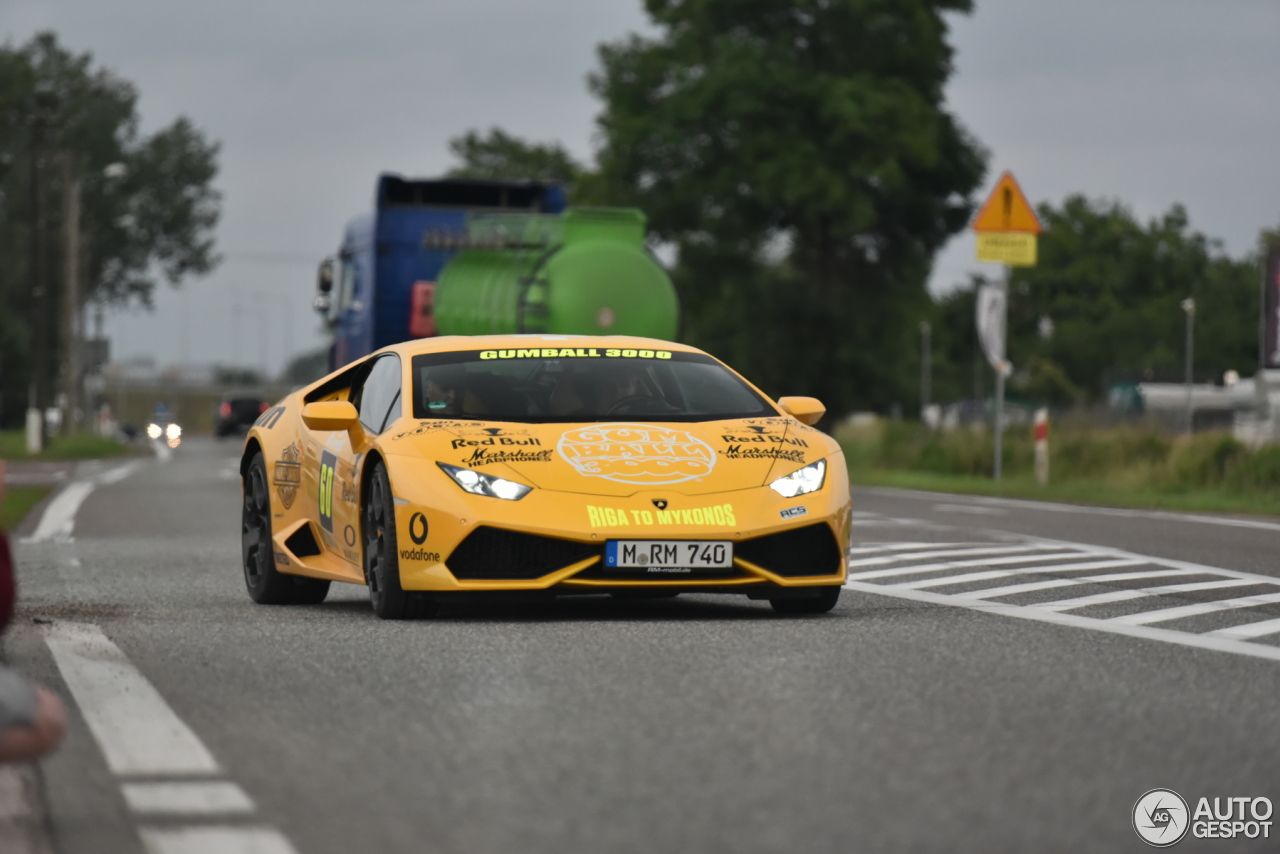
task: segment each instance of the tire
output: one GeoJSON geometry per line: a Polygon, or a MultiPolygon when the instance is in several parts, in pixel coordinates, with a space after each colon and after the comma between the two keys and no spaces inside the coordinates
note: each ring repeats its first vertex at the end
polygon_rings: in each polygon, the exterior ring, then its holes
{"type": "Polygon", "coordinates": [[[317,604],[325,600],[330,586],[329,581],[284,574],[275,569],[272,538],[270,494],[262,453],[258,452],[253,456],[244,479],[244,496],[242,508],[242,564],[247,591],[254,602],[261,604],[283,605],[292,604],[317,604]]]}
{"type": "Polygon", "coordinates": [[[374,613],[382,619],[408,619],[434,616],[438,609],[438,603],[429,593],[406,591],[400,585],[398,546],[393,499],[385,464],[379,460],[375,464],[367,489],[361,516],[364,545],[364,572],[374,613]]]}
{"type": "Polygon", "coordinates": [[[840,586],[820,587],[818,596],[807,598],[787,598],[771,599],[770,603],[775,612],[788,615],[805,614],[824,614],[832,610],[838,602],[842,590],[840,586]]]}

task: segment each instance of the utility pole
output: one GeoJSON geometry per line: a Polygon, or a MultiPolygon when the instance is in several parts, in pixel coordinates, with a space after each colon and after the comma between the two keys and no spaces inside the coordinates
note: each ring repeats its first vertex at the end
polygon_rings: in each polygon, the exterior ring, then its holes
{"type": "Polygon", "coordinates": [[[925,414],[930,402],[931,388],[931,343],[930,339],[931,325],[927,320],[922,320],[919,325],[922,338],[921,367],[921,422],[925,420],[925,414]]]}
{"type": "Polygon", "coordinates": [[[1193,432],[1192,380],[1193,364],[1193,336],[1195,309],[1195,299],[1189,296],[1180,303],[1186,315],[1186,355],[1185,376],[1186,398],[1186,429],[1188,434],[1193,432]]]}
{"type": "Polygon", "coordinates": [[[80,268],[80,253],[81,184],[73,155],[65,152],[61,159],[63,194],[64,264],[64,321],[63,330],[64,352],[62,376],[66,407],[62,423],[62,435],[69,435],[76,430],[76,417],[80,410],[80,381],[81,377],[80,352],[81,327],[80,268]]]}
{"type": "Polygon", "coordinates": [[[47,297],[44,268],[45,254],[43,240],[44,235],[42,158],[46,125],[44,99],[37,93],[31,120],[30,183],[31,221],[29,274],[31,291],[29,326],[32,336],[32,356],[26,425],[26,445],[29,453],[39,452],[44,446],[44,416],[47,370],[48,338],[46,320],[47,297]]]}

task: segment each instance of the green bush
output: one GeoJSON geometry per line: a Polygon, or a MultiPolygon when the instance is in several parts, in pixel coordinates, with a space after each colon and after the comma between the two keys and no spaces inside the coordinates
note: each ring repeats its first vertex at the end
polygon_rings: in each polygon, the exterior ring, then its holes
{"type": "MultiPolygon", "coordinates": [[[[1101,428],[1068,421],[1054,427],[1050,437],[1050,469],[1052,483],[1074,483],[1152,491],[1183,492],[1196,489],[1232,493],[1280,496],[1280,446],[1269,445],[1253,451],[1225,432],[1209,432],[1175,438],[1152,426],[1135,425],[1101,428]]],[[[991,433],[983,428],[936,431],[914,422],[880,421],[838,431],[851,471],[901,471],[935,475],[988,477],[992,474],[993,444],[991,433]]],[[[1034,446],[1029,427],[1009,428],[1004,438],[1003,471],[1009,478],[1030,477],[1033,470],[1034,446]]]]}
{"type": "MultiPolygon", "coordinates": [[[[79,433],[68,436],[58,436],[52,437],[47,447],[39,454],[33,457],[39,459],[83,459],[116,456],[128,453],[130,449],[119,442],[87,433],[79,433]]],[[[25,434],[20,430],[0,432],[0,459],[10,459],[15,460],[32,458],[26,453],[25,434]]]]}

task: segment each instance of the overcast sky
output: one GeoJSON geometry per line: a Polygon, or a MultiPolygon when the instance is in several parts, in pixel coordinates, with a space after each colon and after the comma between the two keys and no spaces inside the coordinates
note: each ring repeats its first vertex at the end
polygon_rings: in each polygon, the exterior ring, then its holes
{"type": "MultiPolygon", "coordinates": [[[[139,0],[3,0],[0,4],[0,37],[19,44],[41,29],[53,29],[67,48],[87,52],[138,87],[145,129],[153,130],[184,114],[222,145],[218,186],[225,198],[217,242],[226,259],[215,274],[157,294],[156,312],[108,317],[114,357],[154,356],[158,361],[281,367],[288,355],[324,344],[310,307],[317,261],[336,250],[346,220],[371,206],[375,178],[381,170],[434,177],[450,165],[446,141],[467,129],[497,125],[526,138],[558,141],[589,160],[598,104],[585,89],[597,44],[648,27],[639,0],[366,0],[362,4],[231,0],[194,4],[139,0]]],[[[1075,0],[1069,3],[979,0],[974,15],[953,19],[958,71],[948,89],[949,106],[991,153],[991,184],[1005,168],[1013,171],[1032,202],[1060,201],[1070,192],[1119,199],[1145,219],[1183,202],[1196,229],[1221,240],[1233,256],[1249,251],[1260,228],[1280,223],[1280,48],[1280,3],[1275,0],[1075,0]]],[[[939,256],[931,288],[943,291],[982,266],[973,261],[973,238],[964,233],[939,256]]]]}

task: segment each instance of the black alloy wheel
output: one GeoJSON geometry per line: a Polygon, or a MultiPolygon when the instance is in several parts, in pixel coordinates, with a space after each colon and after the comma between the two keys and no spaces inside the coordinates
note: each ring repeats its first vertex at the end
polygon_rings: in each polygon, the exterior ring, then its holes
{"type": "Polygon", "coordinates": [[[270,500],[265,464],[259,451],[251,461],[243,482],[242,531],[242,563],[247,591],[254,602],[261,604],[318,604],[324,600],[330,587],[329,581],[284,574],[276,570],[273,551],[270,500]]]}
{"type": "Polygon", "coordinates": [[[372,606],[376,615],[383,619],[408,619],[434,616],[439,606],[431,593],[406,591],[400,586],[398,543],[395,523],[394,502],[384,462],[377,460],[368,484],[362,516],[364,551],[364,572],[372,606]]]}
{"type": "Polygon", "coordinates": [[[832,610],[838,602],[842,590],[841,586],[821,587],[817,596],[806,598],[785,598],[771,599],[770,604],[776,613],[789,615],[808,615],[825,614],[832,610]]]}

